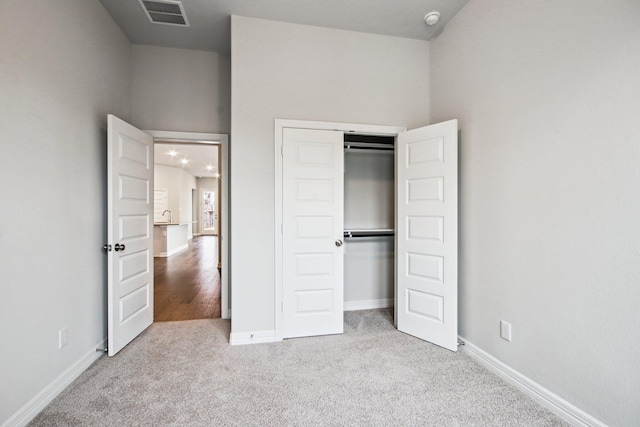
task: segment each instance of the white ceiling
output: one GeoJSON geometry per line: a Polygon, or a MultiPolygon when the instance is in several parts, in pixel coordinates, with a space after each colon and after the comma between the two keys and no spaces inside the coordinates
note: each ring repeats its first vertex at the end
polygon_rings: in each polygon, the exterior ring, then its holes
{"type": "Polygon", "coordinates": [[[178,144],[156,143],[154,146],[154,164],[170,166],[182,168],[189,173],[197,177],[215,177],[218,172],[218,150],[217,146],[200,144],[190,145],[192,144],[178,144]],[[172,151],[176,152],[175,157],[168,154],[172,151]],[[181,163],[183,158],[189,161],[185,164],[181,163]],[[206,166],[213,166],[212,170],[208,170],[206,166]]]}
{"type": "Polygon", "coordinates": [[[226,54],[230,53],[230,16],[235,15],[369,33],[425,40],[429,40],[440,33],[446,24],[469,0],[181,0],[191,27],[182,27],[150,23],[138,0],[100,0],[105,7],[132,43],[200,50],[214,51],[226,54]],[[441,12],[441,19],[434,27],[428,27],[424,21],[424,16],[433,10],[441,12]]]}

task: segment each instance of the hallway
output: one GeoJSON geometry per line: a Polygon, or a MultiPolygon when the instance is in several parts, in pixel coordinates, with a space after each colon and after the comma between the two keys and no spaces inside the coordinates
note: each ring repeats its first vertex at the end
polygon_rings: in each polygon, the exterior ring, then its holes
{"type": "Polygon", "coordinates": [[[154,322],[189,320],[221,317],[220,287],[220,275],[217,269],[218,260],[217,247],[217,236],[196,236],[189,243],[189,248],[168,258],[154,258],[154,322]]]}

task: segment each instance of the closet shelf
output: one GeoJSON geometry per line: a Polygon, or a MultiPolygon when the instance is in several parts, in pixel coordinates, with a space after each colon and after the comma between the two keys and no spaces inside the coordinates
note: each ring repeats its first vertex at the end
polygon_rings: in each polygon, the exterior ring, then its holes
{"type": "Polygon", "coordinates": [[[344,238],[367,237],[390,236],[395,236],[395,230],[391,229],[355,229],[351,230],[344,230],[344,238]]]}

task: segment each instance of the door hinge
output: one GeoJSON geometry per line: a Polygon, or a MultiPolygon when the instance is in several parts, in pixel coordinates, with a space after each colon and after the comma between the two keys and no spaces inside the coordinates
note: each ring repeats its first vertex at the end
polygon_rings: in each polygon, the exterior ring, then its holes
{"type": "Polygon", "coordinates": [[[283,150],[283,145],[281,145],[281,155],[282,157],[284,153],[283,150]]]}
{"type": "Polygon", "coordinates": [[[284,312],[284,304],[282,299],[281,302],[281,312],[284,312]]]}

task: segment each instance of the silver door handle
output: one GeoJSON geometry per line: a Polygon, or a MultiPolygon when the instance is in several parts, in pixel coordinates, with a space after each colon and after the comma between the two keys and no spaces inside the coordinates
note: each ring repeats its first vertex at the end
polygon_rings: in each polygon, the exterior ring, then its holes
{"type": "Polygon", "coordinates": [[[125,246],[124,244],[120,244],[116,243],[114,246],[114,250],[117,252],[118,251],[123,251],[125,250],[125,246]]]}
{"type": "Polygon", "coordinates": [[[338,239],[338,240],[335,241],[335,245],[338,247],[342,246],[343,245],[343,241],[338,239]]]}

